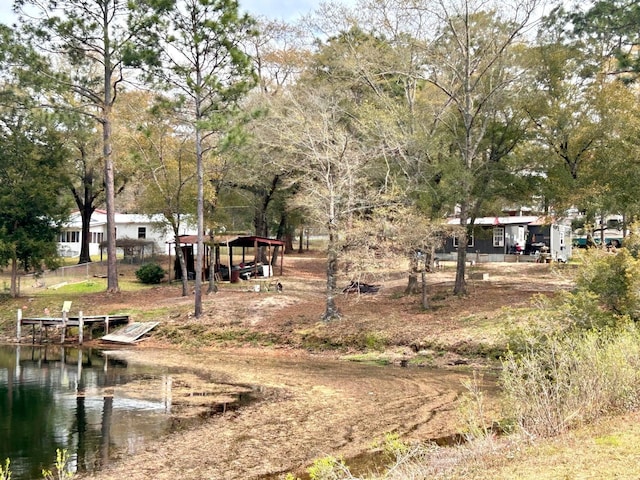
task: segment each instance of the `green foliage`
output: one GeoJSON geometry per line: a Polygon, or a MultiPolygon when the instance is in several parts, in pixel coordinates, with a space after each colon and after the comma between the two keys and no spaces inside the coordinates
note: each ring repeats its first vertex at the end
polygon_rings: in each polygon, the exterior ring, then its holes
{"type": "Polygon", "coordinates": [[[638,225],[633,224],[630,228],[631,232],[623,241],[623,245],[634,259],[638,260],[640,257],[640,233],[638,230],[638,225]]]}
{"type": "Polygon", "coordinates": [[[0,480],[11,480],[10,461],[8,457],[5,462],[5,466],[0,465],[0,480]]]}
{"type": "Polygon", "coordinates": [[[615,254],[610,254],[598,249],[592,249],[585,253],[582,266],[578,271],[576,281],[578,293],[585,292],[595,295],[602,308],[617,315],[627,315],[634,320],[638,320],[640,312],[640,261],[636,260],[626,249],[621,249],[615,254]]]}
{"type": "Polygon", "coordinates": [[[485,403],[484,396],[477,373],[474,371],[473,378],[463,382],[466,391],[461,400],[458,407],[458,413],[463,424],[463,433],[469,441],[477,439],[486,438],[491,434],[491,426],[488,422],[488,416],[485,403]]]}
{"type": "Polygon", "coordinates": [[[367,350],[382,351],[384,350],[388,342],[386,338],[374,332],[369,332],[364,334],[364,344],[367,350]]]}
{"type": "Polygon", "coordinates": [[[630,321],[638,322],[640,311],[640,263],[624,247],[613,254],[597,249],[586,251],[582,256],[582,264],[576,269],[576,290],[559,292],[552,298],[540,296],[535,299],[533,308],[505,310],[502,314],[501,323],[506,324],[505,333],[509,350],[514,353],[522,353],[539,348],[555,336],[565,333],[570,334],[575,331],[594,330],[598,331],[625,326],[630,321]]]}
{"type": "Polygon", "coordinates": [[[339,480],[349,478],[353,478],[350,473],[348,468],[343,460],[332,456],[328,456],[316,460],[307,470],[308,473],[311,480],[339,480]]]}
{"type": "Polygon", "coordinates": [[[69,471],[68,465],[69,461],[68,453],[66,449],[56,449],[56,456],[55,471],[44,469],[42,471],[43,478],[46,480],[65,480],[72,479],[74,476],[73,472],[69,471]]]}
{"type": "Polygon", "coordinates": [[[136,277],[143,283],[148,284],[159,284],[162,280],[166,272],[161,266],[156,263],[149,263],[140,267],[135,273],[136,277]]]}
{"type": "Polygon", "coordinates": [[[28,110],[0,109],[0,144],[4,145],[0,153],[0,229],[0,266],[5,266],[15,261],[26,270],[38,270],[45,264],[49,267],[56,267],[58,260],[56,238],[60,224],[67,212],[67,205],[60,201],[66,178],[63,167],[66,152],[60,136],[56,131],[56,122],[47,116],[28,110]]]}
{"type": "Polygon", "coordinates": [[[410,445],[400,439],[399,435],[397,433],[387,432],[384,437],[382,445],[383,452],[390,458],[395,460],[400,458],[406,455],[410,450],[410,445]]]}
{"type": "Polygon", "coordinates": [[[636,326],[639,308],[640,271],[637,260],[624,248],[613,254],[595,249],[584,254],[583,261],[577,271],[575,291],[558,294],[552,299],[537,298],[536,308],[504,312],[511,325],[506,331],[510,350],[504,358],[501,379],[507,407],[506,416],[527,433],[534,436],[546,436],[559,434],[570,428],[591,422],[601,416],[634,410],[639,407],[640,383],[640,333],[636,326]]]}

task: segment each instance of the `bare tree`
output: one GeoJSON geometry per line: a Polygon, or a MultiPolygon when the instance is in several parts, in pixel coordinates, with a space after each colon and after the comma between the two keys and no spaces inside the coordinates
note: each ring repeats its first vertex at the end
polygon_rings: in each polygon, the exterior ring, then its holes
{"type": "Polygon", "coordinates": [[[314,223],[324,226],[328,234],[326,273],[326,307],[321,319],[328,321],[342,317],[335,301],[337,287],[338,265],[349,232],[357,218],[365,216],[375,202],[377,190],[370,184],[367,169],[372,154],[358,138],[356,120],[341,104],[342,96],[330,88],[317,87],[312,90],[302,88],[293,92],[271,109],[272,145],[279,146],[282,160],[290,165],[299,189],[293,204],[305,208],[314,223]]]}

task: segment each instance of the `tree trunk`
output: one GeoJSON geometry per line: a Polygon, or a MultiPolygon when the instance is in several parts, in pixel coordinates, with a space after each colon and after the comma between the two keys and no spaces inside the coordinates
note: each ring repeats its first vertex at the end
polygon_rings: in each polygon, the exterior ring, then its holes
{"type": "Polygon", "coordinates": [[[182,248],[178,241],[178,236],[176,235],[175,251],[179,264],[181,273],[182,289],[182,296],[188,296],[188,272],[187,267],[182,248]]]}
{"type": "MultiPolygon", "coordinates": [[[[111,293],[115,293],[119,292],[117,265],[117,261],[115,215],[115,203],[114,168],[112,155],[111,134],[110,105],[105,105],[105,117],[103,121],[103,148],[105,176],[105,188],[107,219],[107,292],[111,293]]],[[[105,86],[110,85],[105,82],[105,86]]]]}
{"type": "MultiPolygon", "coordinates": [[[[76,422],[75,430],[77,431],[78,440],[77,445],[77,468],[78,472],[86,472],[87,470],[88,457],[87,452],[87,434],[88,426],[87,413],[85,403],[85,385],[81,371],[79,370],[77,380],[77,389],[75,414],[76,422]]],[[[78,352],[79,358],[79,368],[81,370],[82,360],[82,351],[78,352]]]]}
{"type": "Polygon", "coordinates": [[[210,248],[208,248],[208,257],[209,273],[207,294],[216,293],[218,292],[218,288],[215,277],[215,270],[213,254],[214,244],[214,236],[213,231],[210,231],[210,248]]]}
{"type": "Polygon", "coordinates": [[[404,293],[407,295],[417,294],[418,290],[417,280],[418,264],[418,260],[415,254],[411,256],[410,263],[410,268],[407,286],[404,293]]]}
{"type": "MultiPolygon", "coordinates": [[[[196,128],[196,146],[197,168],[197,246],[195,272],[195,291],[194,314],[197,319],[202,315],[202,280],[204,249],[204,170],[201,132],[199,128],[196,128]]],[[[197,117],[199,120],[200,103],[198,98],[197,100],[196,111],[198,112],[197,117]]]]}
{"type": "Polygon", "coordinates": [[[17,273],[18,267],[18,262],[14,255],[12,259],[11,266],[11,275],[10,294],[12,298],[18,298],[18,293],[17,281],[18,277],[17,273]]]}
{"type": "Polygon", "coordinates": [[[115,172],[112,151],[112,108],[114,99],[112,88],[112,71],[110,43],[108,28],[109,21],[108,17],[109,11],[103,8],[105,31],[104,43],[105,41],[104,56],[102,60],[104,72],[102,115],[103,143],[104,176],[105,190],[105,199],[107,215],[107,292],[112,293],[119,292],[116,249],[115,204],[115,172]]]}
{"type": "Polygon", "coordinates": [[[463,296],[467,294],[466,275],[466,268],[467,248],[469,231],[469,227],[467,224],[468,216],[467,209],[467,205],[461,205],[460,222],[462,235],[458,239],[458,246],[455,283],[454,290],[454,295],[463,296]]]}
{"type": "Polygon", "coordinates": [[[94,168],[88,165],[87,153],[83,145],[79,147],[83,168],[81,177],[82,183],[80,188],[71,187],[71,191],[77,206],[80,213],[82,225],[81,228],[81,249],[78,264],[86,264],[92,261],[90,254],[90,224],[92,215],[95,210],[96,193],[94,190],[94,168]]]}
{"type": "Polygon", "coordinates": [[[411,295],[417,293],[418,289],[417,274],[413,271],[409,273],[408,279],[408,283],[404,293],[407,295],[411,295]]]}
{"type": "Polygon", "coordinates": [[[254,227],[256,236],[267,237],[269,236],[267,217],[267,212],[268,200],[263,200],[260,206],[256,210],[254,217],[254,227]]]}
{"type": "Polygon", "coordinates": [[[426,262],[425,262],[421,271],[422,286],[421,291],[422,308],[425,310],[429,309],[428,293],[427,282],[426,268],[427,266],[426,262]]]}
{"type": "Polygon", "coordinates": [[[466,273],[466,257],[467,259],[466,251],[467,237],[466,232],[460,239],[461,242],[464,241],[464,245],[459,245],[457,254],[456,275],[454,289],[454,295],[462,296],[467,294],[465,277],[466,273]]]}
{"type": "Polygon", "coordinates": [[[98,458],[98,462],[101,467],[108,465],[110,457],[110,441],[111,427],[113,412],[113,395],[103,396],[103,405],[100,438],[100,457],[98,458]]]}
{"type": "Polygon", "coordinates": [[[280,177],[279,175],[275,175],[271,180],[271,184],[268,189],[261,189],[259,194],[254,191],[254,192],[262,197],[260,204],[254,215],[254,225],[257,237],[258,236],[268,237],[269,233],[268,228],[267,212],[270,204],[273,199],[278,186],[280,177]]]}
{"type": "Polygon", "coordinates": [[[304,228],[301,228],[300,231],[299,236],[299,240],[298,253],[301,254],[303,253],[304,249],[304,228]]]}
{"type": "MultiPolygon", "coordinates": [[[[90,225],[91,217],[95,209],[91,204],[85,201],[82,205],[78,205],[81,217],[81,245],[80,256],[78,264],[83,264],[90,263],[92,260],[90,254],[90,225]]],[[[85,193],[85,200],[87,196],[85,193]]]]}
{"type": "Polygon", "coordinates": [[[431,246],[429,249],[428,258],[428,262],[425,266],[427,270],[427,272],[434,272],[435,270],[435,261],[436,257],[435,246],[431,246]]]}
{"type": "Polygon", "coordinates": [[[329,230],[329,240],[327,254],[327,273],[326,296],[326,308],[322,318],[323,321],[327,322],[340,319],[341,315],[335,303],[335,295],[337,279],[337,275],[338,257],[337,248],[335,244],[335,236],[334,227],[330,225],[329,230]]]}

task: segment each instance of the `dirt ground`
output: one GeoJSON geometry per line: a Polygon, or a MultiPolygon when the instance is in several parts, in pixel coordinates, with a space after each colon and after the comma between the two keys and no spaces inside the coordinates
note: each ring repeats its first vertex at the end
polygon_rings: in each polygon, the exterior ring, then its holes
{"type": "MultiPolygon", "coordinates": [[[[571,288],[571,266],[530,263],[486,263],[467,268],[469,273],[486,276],[484,280],[468,279],[468,295],[459,298],[453,295],[455,265],[447,262],[441,269],[427,275],[430,309],[422,309],[419,295],[404,295],[407,282],[406,270],[389,271],[361,280],[380,287],[376,294],[340,294],[335,300],[343,316],[342,320],[326,323],[319,321],[325,307],[325,266],[322,257],[317,254],[286,256],[283,273],[265,281],[243,281],[237,284],[222,283],[218,293],[203,296],[203,315],[197,319],[192,316],[194,296],[181,297],[181,288],[176,285],[114,295],[98,294],[85,299],[84,311],[139,312],[133,319],[151,319],[162,322],[160,328],[142,343],[143,347],[164,346],[168,343],[197,347],[267,347],[272,350],[293,349],[338,356],[367,349],[386,349],[387,356],[393,360],[393,352],[411,356],[423,347],[440,346],[449,352],[464,352],[466,344],[493,340],[477,336],[504,306],[515,307],[528,305],[536,294],[552,294],[559,289],[571,288]],[[274,289],[276,281],[283,285],[281,294],[274,289]]],[[[343,278],[337,285],[345,288],[350,282],[343,278]]]]}
{"type": "Polygon", "coordinates": [[[461,396],[467,391],[464,386],[478,371],[477,381],[494,408],[496,396],[495,369],[471,354],[475,345],[493,342],[497,328],[487,328],[503,306],[527,306],[535,293],[549,294],[571,286],[570,269],[535,263],[481,264],[473,267],[473,272],[487,274],[483,280],[470,280],[468,297],[453,297],[454,266],[450,265],[428,275],[431,310],[422,310],[419,296],[405,296],[406,273],[400,270],[366,280],[380,286],[378,293],[366,295],[340,295],[337,302],[344,318],[327,324],[319,321],[324,309],[324,266],[321,256],[309,254],[286,257],[284,272],[268,282],[247,282],[221,285],[220,292],[204,297],[204,316],[193,318],[193,295],[181,298],[178,286],[163,286],[141,292],[125,292],[115,295],[99,294],[85,299],[84,310],[135,311],[134,320],[154,319],[162,323],[150,336],[135,347],[117,352],[130,361],[190,369],[213,381],[242,384],[260,394],[261,401],[223,414],[204,417],[196,426],[146,444],[135,452],[123,452],[120,461],[90,478],[100,479],[235,479],[272,478],[289,471],[300,472],[317,458],[331,454],[351,459],[374,448],[372,443],[392,431],[409,441],[426,441],[455,435],[463,430],[457,410],[461,396]],[[385,359],[390,365],[347,362],[348,355],[385,359]],[[272,288],[276,280],[284,285],[281,293],[272,288]]]}

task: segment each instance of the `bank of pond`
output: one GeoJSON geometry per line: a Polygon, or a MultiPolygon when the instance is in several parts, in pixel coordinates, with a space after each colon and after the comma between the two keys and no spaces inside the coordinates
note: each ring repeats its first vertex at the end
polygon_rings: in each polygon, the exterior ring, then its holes
{"type": "MultiPolygon", "coordinates": [[[[66,348],[59,346],[0,346],[0,460],[2,465],[8,457],[13,480],[30,480],[42,478],[42,469],[52,469],[58,449],[69,452],[69,468],[71,472],[88,473],[97,471],[123,455],[135,453],[145,442],[171,432],[174,428],[184,428],[190,417],[174,399],[174,377],[169,369],[129,364],[118,358],[116,352],[91,349],[66,348]]],[[[198,415],[221,413],[242,403],[251,402],[255,398],[250,387],[234,385],[221,386],[218,382],[219,391],[225,391],[224,401],[218,402],[213,397],[205,412],[199,410],[198,415]]],[[[207,379],[208,384],[216,379],[207,379]]]]}

